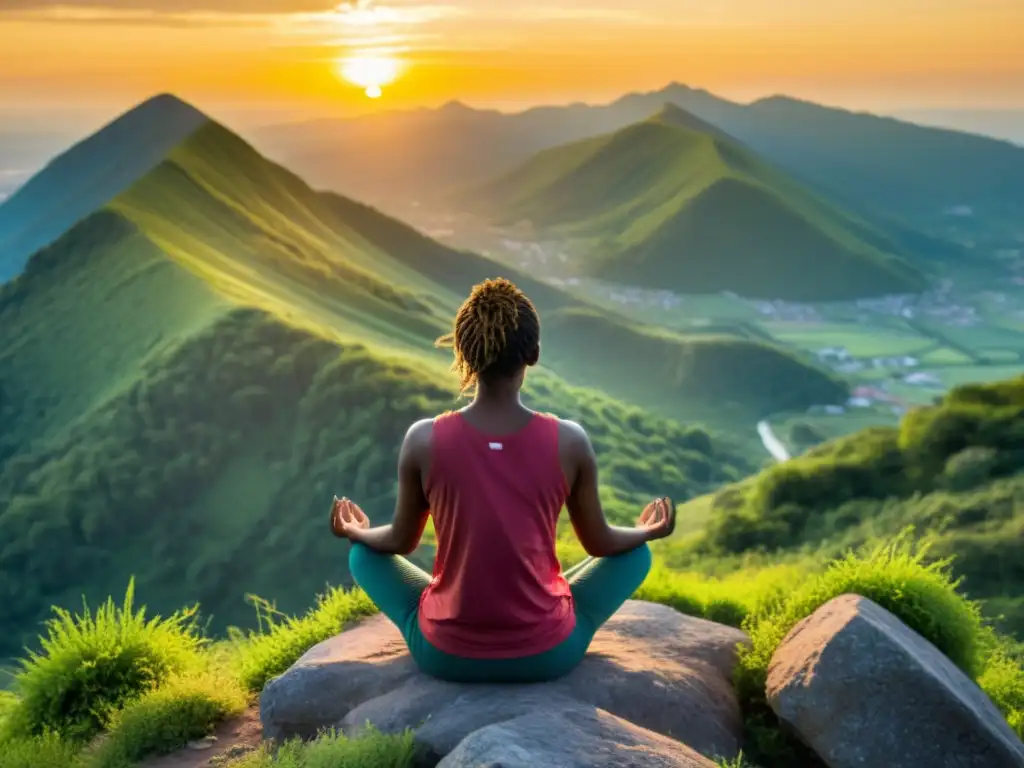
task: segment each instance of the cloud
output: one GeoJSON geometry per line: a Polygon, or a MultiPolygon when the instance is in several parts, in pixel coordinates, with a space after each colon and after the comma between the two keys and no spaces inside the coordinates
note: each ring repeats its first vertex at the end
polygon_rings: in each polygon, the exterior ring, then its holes
{"type": "Polygon", "coordinates": [[[640,24],[663,24],[666,20],[639,10],[623,8],[575,6],[526,6],[528,7],[495,9],[495,15],[520,21],[546,22],[551,21],[583,21],[640,24]]]}
{"type": "Polygon", "coordinates": [[[459,14],[458,6],[417,3],[382,4],[367,0],[339,3],[328,0],[144,0],[1,0],[0,21],[7,20],[76,24],[129,24],[180,27],[231,26],[266,26],[281,29],[300,29],[318,26],[375,28],[418,25],[459,14]]]}
{"type": "Polygon", "coordinates": [[[165,15],[200,13],[250,14],[320,12],[332,10],[337,4],[337,0],[1,0],[0,5],[0,18],[4,13],[21,14],[36,12],[46,12],[52,15],[84,10],[95,13],[104,12],[112,16],[118,12],[129,15],[136,13],[155,15],[165,15]]]}
{"type": "Polygon", "coordinates": [[[435,4],[413,0],[378,2],[374,0],[261,0],[0,0],[0,18],[64,23],[116,23],[188,25],[267,23],[287,18],[311,21],[327,20],[354,27],[404,26],[424,24],[461,16],[493,21],[503,20],[521,23],[560,21],[584,21],[630,23],[659,23],[664,20],[636,9],[584,4],[532,5],[524,6],[497,0],[456,0],[435,4]]]}

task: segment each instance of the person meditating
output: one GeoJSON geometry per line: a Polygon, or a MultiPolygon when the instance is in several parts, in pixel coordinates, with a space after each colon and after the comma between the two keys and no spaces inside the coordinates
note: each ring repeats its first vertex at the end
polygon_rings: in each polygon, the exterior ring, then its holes
{"type": "Polygon", "coordinates": [[[452,346],[463,393],[476,390],[468,407],[413,424],[405,436],[398,459],[399,489],[392,523],[370,528],[368,518],[353,500],[335,498],[330,514],[333,533],[352,542],[348,563],[354,580],[401,632],[416,664],[425,674],[455,682],[538,682],[562,677],[581,662],[596,632],[644,581],[652,564],[648,542],[673,533],[675,510],[668,497],[650,502],[633,528],[610,526],[602,510],[594,450],[584,429],[572,422],[529,410],[519,400],[526,369],[539,363],[540,319],[527,295],[503,278],[478,284],[456,314],[453,333],[438,340],[438,345],[452,346]],[[564,574],[556,554],[556,524],[564,505],[588,558],[564,574]],[[433,578],[401,556],[414,551],[432,514],[437,539],[433,578]]]}

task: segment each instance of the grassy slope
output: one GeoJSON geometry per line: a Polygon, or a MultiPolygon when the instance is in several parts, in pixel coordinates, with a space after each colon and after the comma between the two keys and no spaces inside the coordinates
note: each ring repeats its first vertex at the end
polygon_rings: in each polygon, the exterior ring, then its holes
{"type": "Polygon", "coordinates": [[[908,525],[933,541],[933,553],[954,557],[953,571],[964,578],[963,589],[974,598],[985,600],[986,614],[997,619],[1004,630],[1024,638],[1024,514],[1024,475],[1019,474],[1024,452],[1024,377],[993,384],[963,386],[952,391],[939,405],[911,410],[898,428],[875,427],[819,445],[806,454],[718,492],[711,503],[701,499],[698,511],[707,522],[704,538],[698,537],[697,552],[730,556],[757,549],[780,557],[806,550],[829,556],[880,537],[892,536],[908,525]]]}
{"type": "Polygon", "coordinates": [[[913,291],[923,286],[920,274],[892,254],[896,247],[883,232],[833,207],[767,165],[742,146],[717,134],[697,131],[683,113],[671,110],[618,132],[545,151],[513,173],[474,193],[506,223],[527,219],[553,235],[591,240],[595,253],[587,268],[603,278],[694,293],[733,290],[746,295],[823,300],[913,291]]]}
{"type": "Polygon", "coordinates": [[[566,374],[602,382],[613,394],[650,407],[673,411],[682,418],[686,413],[714,411],[721,422],[732,418],[737,425],[749,429],[751,421],[779,411],[807,409],[808,405],[841,402],[848,392],[847,385],[776,346],[752,340],[722,336],[680,335],[653,327],[633,326],[611,321],[605,315],[582,307],[552,312],[544,317],[544,349],[555,361],[552,367],[560,371],[560,362],[567,359],[566,374]],[[585,344],[587,338],[600,339],[600,344],[585,344]]]}
{"type": "MultiPolygon", "coordinates": [[[[6,628],[4,650],[18,649],[51,604],[76,605],[83,591],[92,602],[119,591],[134,572],[151,605],[162,612],[198,598],[218,629],[252,620],[242,595],[253,590],[290,611],[301,610],[324,584],[346,579],[337,544],[323,534],[322,504],[334,491],[358,498],[375,519],[390,513],[394,500],[393,470],[400,438],[411,421],[451,407],[456,401],[444,359],[429,349],[465,289],[490,271],[481,258],[445,250],[359,206],[313,193],[295,177],[262,160],[244,143],[212,123],[195,134],[137,184],[32,259],[25,273],[0,291],[0,372],[5,424],[0,467],[0,619],[6,628]]],[[[560,379],[542,371],[530,379],[529,402],[593,426],[616,516],[626,517],[647,497],[660,492],[684,499],[749,472],[747,463],[706,435],[591,391],[571,389],[560,379]]],[[[573,301],[525,281],[545,307],[573,301]]]]}

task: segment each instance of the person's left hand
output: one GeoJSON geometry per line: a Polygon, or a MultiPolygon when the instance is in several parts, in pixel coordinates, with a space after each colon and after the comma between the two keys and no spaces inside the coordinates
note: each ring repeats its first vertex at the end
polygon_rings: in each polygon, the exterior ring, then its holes
{"type": "Polygon", "coordinates": [[[669,497],[660,497],[647,505],[637,522],[637,527],[646,530],[648,541],[652,541],[668,537],[674,532],[676,519],[675,506],[669,497]]]}
{"type": "Polygon", "coordinates": [[[341,538],[352,538],[353,531],[368,529],[371,521],[358,505],[345,497],[339,499],[334,496],[331,512],[331,527],[333,534],[341,538]]]}

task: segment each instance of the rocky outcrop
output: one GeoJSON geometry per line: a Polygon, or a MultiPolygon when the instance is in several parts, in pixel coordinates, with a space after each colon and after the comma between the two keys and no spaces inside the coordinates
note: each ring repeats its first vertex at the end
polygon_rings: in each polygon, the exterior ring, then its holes
{"type": "Polygon", "coordinates": [[[322,728],[339,727],[352,735],[369,724],[389,734],[413,728],[421,765],[471,765],[706,766],[710,756],[734,757],[740,749],[742,728],[739,708],[730,682],[737,646],[748,638],[738,630],[686,616],[662,605],[630,601],[599,631],[584,662],[566,678],[548,683],[528,685],[460,685],[432,679],[417,671],[396,628],[380,615],[311,649],[289,671],[267,684],[259,704],[266,738],[312,737],[322,728]]]}
{"type": "Polygon", "coordinates": [[[1024,747],[986,695],[938,649],[874,602],[858,595],[844,595],[830,601],[793,628],[777,649],[769,666],[766,692],[771,709],[831,768],[882,766],[889,768],[912,768],[952,766],[959,768],[1024,768],[1024,747]]]}
{"type": "Polygon", "coordinates": [[[438,764],[438,768],[479,768],[483,766],[500,766],[504,768],[554,768],[625,768],[635,766],[646,768],[714,768],[716,764],[683,744],[639,727],[597,708],[576,703],[569,703],[555,708],[547,707],[474,731],[464,739],[438,764]]]}

